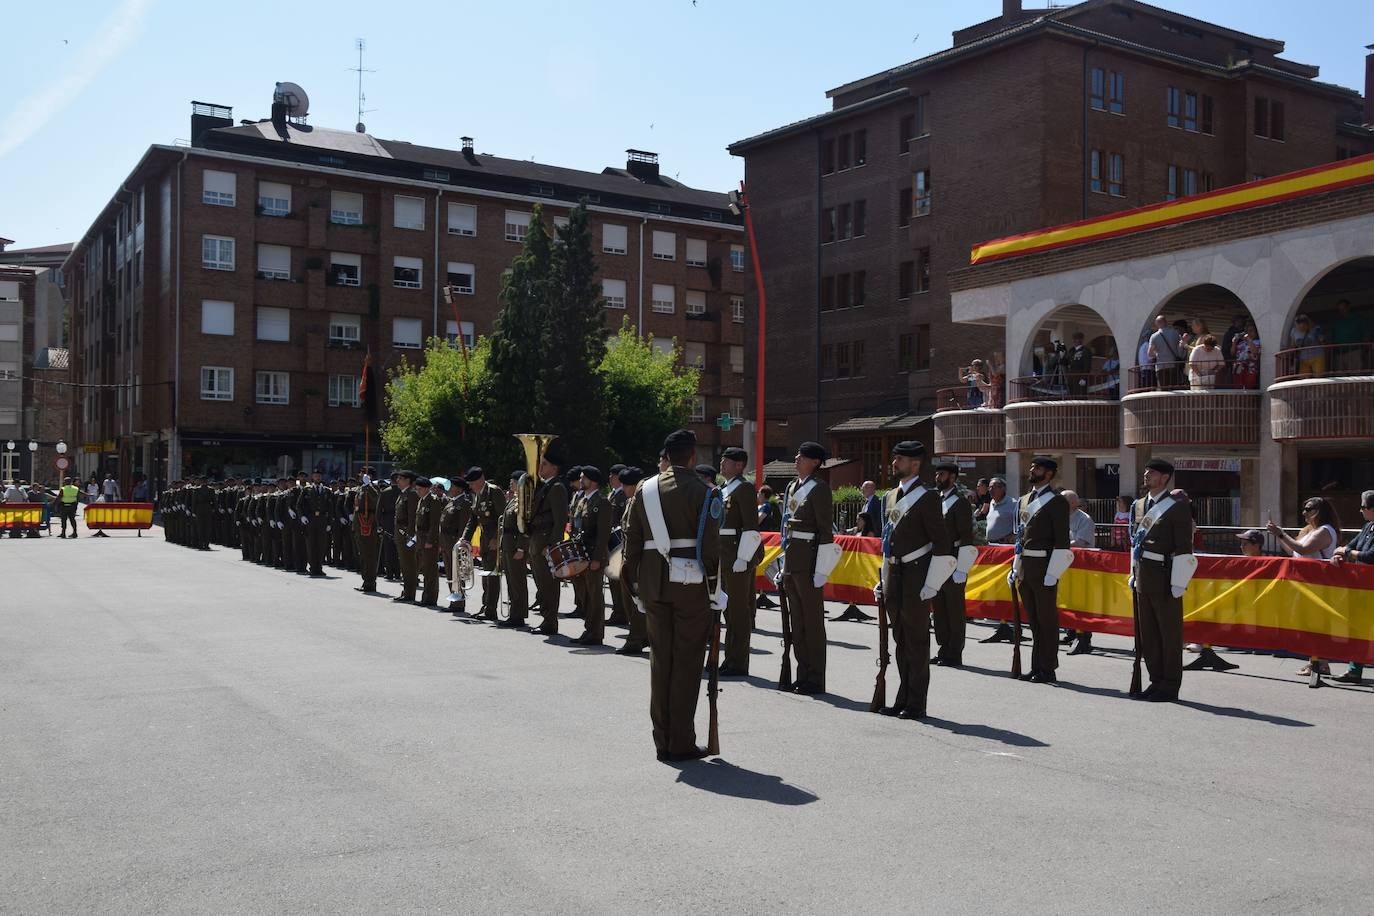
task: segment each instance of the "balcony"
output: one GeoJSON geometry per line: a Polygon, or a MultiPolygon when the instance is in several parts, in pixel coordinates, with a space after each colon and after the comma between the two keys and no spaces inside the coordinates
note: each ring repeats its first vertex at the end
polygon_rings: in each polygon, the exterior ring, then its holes
{"type": "Polygon", "coordinates": [[[1276,355],[1275,383],[1268,388],[1271,405],[1271,436],[1278,441],[1311,440],[1349,440],[1374,438],[1374,344],[1329,345],[1280,351],[1276,355]]]}
{"type": "Polygon", "coordinates": [[[1013,379],[1008,382],[1008,402],[1006,408],[1006,451],[1063,452],[1113,451],[1119,449],[1120,437],[1119,375],[1113,373],[1059,373],[1050,377],[1036,376],[1013,379]]]}
{"type": "Polygon", "coordinates": [[[1002,411],[978,404],[970,405],[966,387],[940,389],[937,393],[936,410],[933,420],[935,455],[1003,456],[1006,450],[1006,424],[1002,411]]]}
{"type": "Polygon", "coordinates": [[[1257,377],[1254,365],[1241,362],[1233,365],[1222,362],[1204,368],[1179,362],[1137,367],[1130,370],[1127,393],[1122,400],[1124,440],[1127,446],[1210,446],[1258,449],[1262,395],[1257,388],[1257,377]]]}

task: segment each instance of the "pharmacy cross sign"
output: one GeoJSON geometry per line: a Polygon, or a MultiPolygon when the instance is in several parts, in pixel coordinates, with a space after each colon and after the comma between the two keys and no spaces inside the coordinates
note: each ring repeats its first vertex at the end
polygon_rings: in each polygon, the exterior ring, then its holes
{"type": "Polygon", "coordinates": [[[720,429],[727,432],[731,430],[736,422],[729,412],[725,412],[717,419],[716,424],[720,429]]]}

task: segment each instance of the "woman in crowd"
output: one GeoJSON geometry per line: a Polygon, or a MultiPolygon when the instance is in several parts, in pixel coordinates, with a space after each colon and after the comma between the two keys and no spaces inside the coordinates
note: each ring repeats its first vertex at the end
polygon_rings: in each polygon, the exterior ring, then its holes
{"type": "Polygon", "coordinates": [[[1188,368],[1191,390],[1210,390],[1216,387],[1217,374],[1225,363],[1215,335],[1205,333],[1197,346],[1193,348],[1188,358],[1188,368]]]}
{"type": "Polygon", "coordinates": [[[983,407],[990,399],[990,383],[986,374],[984,364],[981,359],[973,359],[966,373],[960,376],[960,381],[967,383],[968,387],[966,398],[966,406],[970,408],[983,407]]]}
{"type": "MultiPolygon", "coordinates": [[[[1284,553],[1292,557],[1327,561],[1333,556],[1339,540],[1340,521],[1331,503],[1322,497],[1311,497],[1303,503],[1302,512],[1305,524],[1296,537],[1291,537],[1276,523],[1271,519],[1267,526],[1270,533],[1275,537],[1284,553]]],[[[1314,656],[1305,667],[1296,673],[1303,676],[1310,676],[1312,665],[1318,665],[1320,674],[1329,674],[1329,665],[1314,656]]]]}
{"type": "Polygon", "coordinates": [[[1126,494],[1119,494],[1116,500],[1116,509],[1112,522],[1113,526],[1111,537],[1112,549],[1123,551],[1129,550],[1131,546],[1129,528],[1131,520],[1131,509],[1132,501],[1130,496],[1126,494]]]}
{"type": "Polygon", "coordinates": [[[1245,330],[1234,342],[1234,364],[1232,376],[1234,388],[1253,390],[1258,388],[1259,380],[1259,365],[1261,353],[1261,343],[1257,329],[1253,321],[1247,321],[1245,330]]]}
{"type": "Polygon", "coordinates": [[[1004,406],[1006,378],[1006,361],[1002,351],[994,351],[992,359],[988,365],[988,369],[990,376],[990,406],[995,409],[1004,406]]]}

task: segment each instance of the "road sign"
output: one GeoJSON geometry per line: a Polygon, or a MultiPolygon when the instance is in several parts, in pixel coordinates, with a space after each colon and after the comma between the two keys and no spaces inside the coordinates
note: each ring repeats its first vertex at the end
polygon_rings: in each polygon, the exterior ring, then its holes
{"type": "Polygon", "coordinates": [[[55,461],[55,466],[60,471],[66,471],[70,465],[70,460],[65,456],[59,456],[55,461]]]}
{"type": "Polygon", "coordinates": [[[736,422],[729,412],[725,412],[717,419],[716,424],[718,427],[727,432],[731,430],[736,422]]]}

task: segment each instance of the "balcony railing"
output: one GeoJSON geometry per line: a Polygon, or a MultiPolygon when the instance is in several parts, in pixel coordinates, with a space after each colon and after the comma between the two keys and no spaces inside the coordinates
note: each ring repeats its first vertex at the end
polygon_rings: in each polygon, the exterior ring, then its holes
{"type": "Polygon", "coordinates": [[[933,420],[935,453],[940,455],[995,456],[1004,455],[1006,450],[1006,425],[1002,411],[981,405],[969,406],[966,388],[940,390],[937,394],[937,412],[933,420]]]}
{"type": "Polygon", "coordinates": [[[1008,451],[1080,452],[1097,451],[1113,451],[1119,448],[1121,420],[1119,402],[1104,398],[1071,398],[1066,396],[1057,400],[1043,399],[1012,401],[1003,411],[1006,421],[1006,447],[1008,451]]]}
{"type": "Polygon", "coordinates": [[[1313,377],[1322,378],[1352,376],[1374,376],[1374,343],[1355,343],[1351,344],[1331,344],[1287,349],[1275,353],[1275,381],[1281,381],[1313,377]]]}
{"type": "Polygon", "coordinates": [[[1187,361],[1162,362],[1134,367],[1129,370],[1127,391],[1131,393],[1158,391],[1259,390],[1259,366],[1256,360],[1238,360],[1228,361],[1219,358],[1215,361],[1201,361],[1194,363],[1187,361]]]}
{"type": "Polygon", "coordinates": [[[962,386],[938,389],[936,395],[936,412],[959,410],[986,409],[994,406],[990,390],[985,388],[978,388],[971,391],[968,386],[962,386]]]}
{"type": "Polygon", "coordinates": [[[1047,375],[1024,377],[1010,380],[1008,384],[1008,402],[1084,400],[1115,401],[1119,396],[1120,376],[1115,372],[1067,373],[1058,372],[1047,375]]]}

